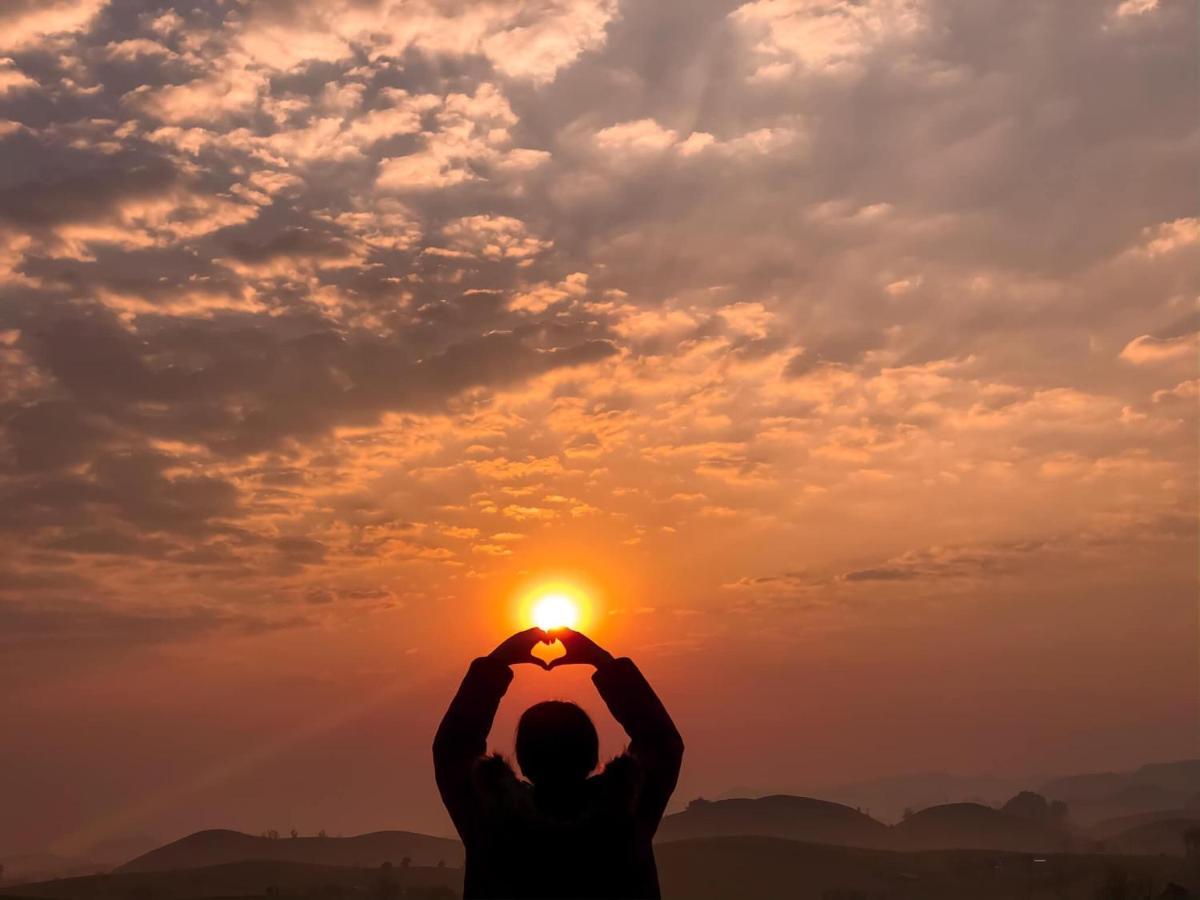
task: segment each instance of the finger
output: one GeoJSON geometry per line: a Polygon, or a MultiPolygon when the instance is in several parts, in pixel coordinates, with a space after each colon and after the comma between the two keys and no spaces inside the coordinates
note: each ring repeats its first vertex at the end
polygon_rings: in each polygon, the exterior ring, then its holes
{"type": "Polygon", "coordinates": [[[517,640],[518,645],[523,649],[530,650],[540,642],[544,633],[541,629],[534,627],[523,631],[514,636],[517,640]]]}

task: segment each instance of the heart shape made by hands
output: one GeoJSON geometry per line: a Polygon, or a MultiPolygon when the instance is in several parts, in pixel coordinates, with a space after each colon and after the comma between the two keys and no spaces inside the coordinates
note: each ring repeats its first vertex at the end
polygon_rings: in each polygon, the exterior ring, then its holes
{"type": "Polygon", "coordinates": [[[555,639],[552,643],[548,644],[541,642],[537,643],[530,652],[531,656],[547,664],[563,657],[568,653],[562,641],[555,639]]]}

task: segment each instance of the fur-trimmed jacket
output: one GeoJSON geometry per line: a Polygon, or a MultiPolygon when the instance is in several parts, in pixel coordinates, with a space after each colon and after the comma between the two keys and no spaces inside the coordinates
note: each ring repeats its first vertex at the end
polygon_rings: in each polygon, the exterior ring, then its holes
{"type": "Polygon", "coordinates": [[[463,900],[515,900],[519,898],[656,898],[660,897],[651,841],[676,782],[682,758],[683,743],[667,712],[635,665],[627,658],[615,659],[597,668],[592,680],[609,709],[631,738],[629,749],[588,779],[567,813],[544,810],[532,785],[520,778],[500,755],[486,755],[486,741],[496,710],[513,676],[508,666],[486,657],[474,660],[441,724],[433,746],[438,789],[467,850],[463,900]]]}

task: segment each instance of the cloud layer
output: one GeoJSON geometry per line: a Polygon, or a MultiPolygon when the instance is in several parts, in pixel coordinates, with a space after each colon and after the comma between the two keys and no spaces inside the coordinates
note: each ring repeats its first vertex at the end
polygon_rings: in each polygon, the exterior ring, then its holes
{"type": "Polygon", "coordinates": [[[1200,141],[1192,106],[1194,10],[1180,0],[1034,2],[913,0],[642,3],[602,0],[147,4],[130,0],[22,0],[0,11],[0,609],[4,644],[28,667],[9,702],[34,703],[64,647],[102,665],[114,653],[337,631],[400,616],[412,641],[502,605],[515,579],[564,561],[595,574],[616,559],[620,583],[660,597],[612,600],[613,629],[668,656],[763,635],[795,650],[814,632],[845,635],[960,603],[1001,604],[1022,586],[1122,580],[1182,604],[1194,534],[1200,225],[1188,190],[1200,141]]]}

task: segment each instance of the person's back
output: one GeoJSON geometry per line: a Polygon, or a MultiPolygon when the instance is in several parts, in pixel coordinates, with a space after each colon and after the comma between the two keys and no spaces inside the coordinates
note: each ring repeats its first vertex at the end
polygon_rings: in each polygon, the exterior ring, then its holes
{"type": "Polygon", "coordinates": [[[535,628],[510,638],[491,655],[474,661],[445,717],[433,744],[438,787],[467,850],[464,898],[657,898],[659,894],[651,841],[677,778],[683,750],[682,740],[663,707],[630,659],[615,659],[583,636],[565,629],[560,633],[568,654],[555,664],[587,663],[597,667],[593,679],[607,705],[632,738],[628,752],[589,777],[597,762],[598,744],[594,727],[581,708],[555,701],[535,705],[522,716],[517,735],[517,760],[528,781],[521,780],[501,756],[484,756],[486,741],[498,704],[512,678],[510,664],[536,661],[529,652],[547,634],[535,628]]]}

